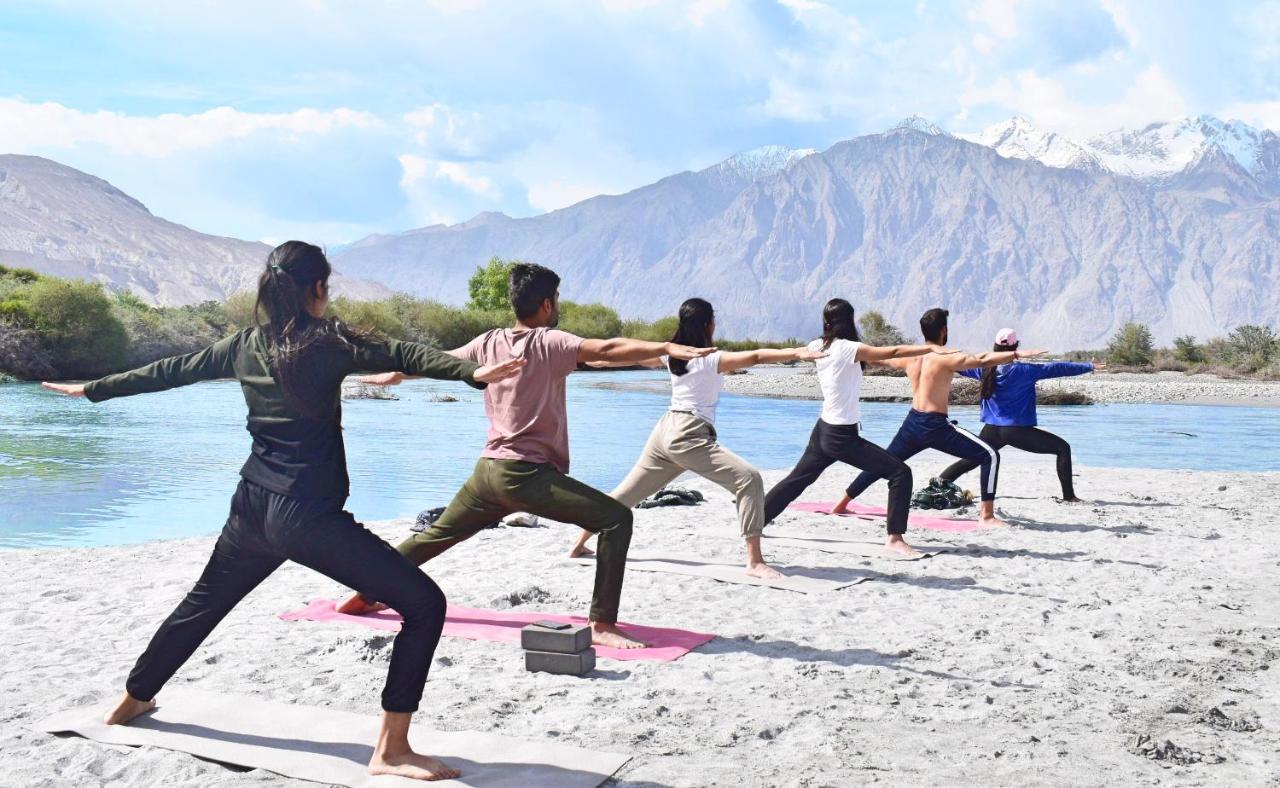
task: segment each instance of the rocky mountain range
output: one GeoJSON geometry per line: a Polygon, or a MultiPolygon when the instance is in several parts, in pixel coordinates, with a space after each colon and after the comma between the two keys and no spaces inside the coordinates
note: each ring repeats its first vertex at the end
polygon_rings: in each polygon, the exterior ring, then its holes
{"type": "Polygon", "coordinates": [[[1274,323],[1280,311],[1280,148],[1274,133],[1205,117],[1102,136],[1082,143],[1037,131],[1020,118],[968,138],[953,136],[916,117],[887,132],[852,139],[818,152],[771,148],[739,156],[698,172],[680,173],[622,195],[596,197],[541,216],[518,219],[490,212],[463,223],[371,237],[346,247],[337,258],[345,271],[423,296],[460,303],[475,265],[493,255],[543,262],[562,273],[565,298],[608,303],[625,315],[652,318],[673,313],[682,299],[695,294],[714,301],[726,336],[809,337],[820,331],[820,306],[831,296],[847,297],[860,309],[877,309],[913,334],[919,313],[937,304],[951,309],[955,340],[983,346],[1001,325],[1015,325],[1030,342],[1060,349],[1099,347],[1129,319],[1148,323],[1160,342],[1182,335],[1217,336],[1244,322],[1274,323]]]}
{"type": "MultiPolygon", "coordinates": [[[[29,268],[48,274],[99,282],[113,291],[128,290],[150,304],[169,306],[223,299],[236,292],[253,289],[271,248],[265,244],[204,234],[155,216],[140,202],[101,179],[47,159],[32,156],[0,155],[0,265],[29,268]]],[[[391,293],[383,285],[336,276],[333,290],[357,298],[381,297],[391,293]]]]}

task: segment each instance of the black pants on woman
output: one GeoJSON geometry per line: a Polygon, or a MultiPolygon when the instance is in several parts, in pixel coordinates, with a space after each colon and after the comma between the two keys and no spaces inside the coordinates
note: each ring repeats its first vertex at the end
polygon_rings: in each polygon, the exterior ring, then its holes
{"type": "Polygon", "coordinates": [[[889,486],[887,529],[889,534],[900,535],[906,532],[912,486],[912,472],[906,463],[893,457],[883,448],[861,437],[858,425],[831,425],[819,419],[812,432],[804,454],[788,476],[776,485],[767,493],[765,501],[765,522],[771,522],[806,489],[813,484],[830,465],[840,461],[888,480],[889,486]]]}
{"type": "Polygon", "coordinates": [[[160,627],[128,677],[126,689],[136,700],[151,700],[235,605],[288,559],[309,567],[348,587],[359,589],[385,602],[403,616],[404,625],[394,641],[382,703],[384,711],[410,713],[417,710],[433,655],[444,627],[446,599],[436,583],[342,509],[346,499],[300,499],[277,494],[244,479],[233,496],[229,518],[197,583],[160,627]]]}
{"type": "MultiPolygon", "coordinates": [[[[997,450],[1010,446],[1031,453],[1057,455],[1057,474],[1061,485],[1063,498],[1075,498],[1072,475],[1071,445],[1060,437],[1035,427],[985,425],[978,436],[997,450]]],[[[962,459],[942,471],[941,478],[953,482],[961,476],[977,467],[979,463],[962,459]]]]}

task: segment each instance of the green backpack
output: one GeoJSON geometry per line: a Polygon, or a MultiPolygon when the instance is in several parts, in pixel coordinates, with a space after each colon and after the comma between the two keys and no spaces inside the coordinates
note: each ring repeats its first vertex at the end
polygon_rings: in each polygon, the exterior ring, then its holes
{"type": "Polygon", "coordinates": [[[933,478],[926,487],[913,494],[910,507],[920,509],[956,509],[972,503],[973,499],[970,492],[963,490],[953,483],[944,480],[940,478],[933,478]]]}

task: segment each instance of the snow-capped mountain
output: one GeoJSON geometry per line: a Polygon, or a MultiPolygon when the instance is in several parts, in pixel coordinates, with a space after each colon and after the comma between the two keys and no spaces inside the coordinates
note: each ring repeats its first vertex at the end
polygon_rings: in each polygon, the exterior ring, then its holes
{"type": "Polygon", "coordinates": [[[795,149],[779,145],[767,145],[732,156],[711,168],[733,173],[738,176],[752,180],[772,175],[785,169],[795,162],[817,152],[813,148],[795,149]]]}
{"type": "Polygon", "coordinates": [[[956,135],[963,139],[993,148],[1004,157],[1039,161],[1048,166],[1111,173],[1144,179],[1165,177],[1187,170],[1215,148],[1236,162],[1244,172],[1264,182],[1280,178],[1280,139],[1275,132],[1255,128],[1239,120],[1224,121],[1212,116],[1202,116],[1150,124],[1140,129],[1117,129],[1079,142],[1063,135],[1038,129],[1023,117],[1017,117],[988,127],[977,133],[956,135]]]}
{"type": "Polygon", "coordinates": [[[1026,119],[1020,116],[1015,116],[1007,121],[989,126],[980,132],[972,134],[956,134],[959,138],[992,148],[1003,157],[1008,158],[1040,161],[1048,166],[1083,170],[1091,172],[1101,172],[1106,169],[1097,156],[1081,145],[1057,133],[1038,130],[1026,119]]]}

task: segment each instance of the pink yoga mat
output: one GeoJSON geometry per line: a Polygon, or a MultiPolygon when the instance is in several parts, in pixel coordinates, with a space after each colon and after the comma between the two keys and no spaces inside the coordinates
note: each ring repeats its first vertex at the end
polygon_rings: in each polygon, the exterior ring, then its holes
{"type": "MultiPolygon", "coordinates": [[[[908,525],[915,527],[940,531],[963,532],[977,530],[979,526],[976,520],[966,519],[952,519],[927,515],[909,514],[908,525]]],[[[887,510],[880,507],[853,502],[847,506],[849,511],[837,516],[856,517],[863,519],[881,519],[887,516],[887,510]]],[[[830,515],[834,502],[796,502],[787,507],[792,510],[830,515]]]]}
{"type": "MultiPolygon", "coordinates": [[[[578,625],[586,623],[586,619],[574,616],[507,610],[500,611],[470,608],[449,604],[443,634],[467,639],[519,644],[521,629],[528,624],[545,620],[578,625]]],[[[623,649],[595,647],[599,657],[621,660],[673,661],[699,646],[713,639],[716,635],[682,630],[620,623],[619,627],[627,634],[651,645],[641,649],[623,649]]],[[[313,600],[305,609],[281,614],[280,618],[287,621],[303,620],[347,623],[369,628],[396,631],[400,629],[402,620],[399,614],[389,609],[362,616],[346,615],[336,611],[334,600],[313,600]]]]}

